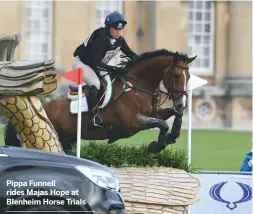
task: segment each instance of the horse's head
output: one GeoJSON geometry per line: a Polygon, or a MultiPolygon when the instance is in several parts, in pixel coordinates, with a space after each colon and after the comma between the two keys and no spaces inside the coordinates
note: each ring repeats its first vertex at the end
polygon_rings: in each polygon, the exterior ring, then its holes
{"type": "Polygon", "coordinates": [[[161,49],[156,51],[144,53],[136,60],[124,63],[126,66],[129,76],[136,80],[143,85],[150,86],[150,88],[154,89],[158,87],[162,80],[164,85],[172,99],[175,110],[179,113],[183,111],[186,107],[187,88],[187,83],[190,77],[188,64],[192,62],[197,56],[190,58],[185,54],[181,54],[172,52],[165,49],[161,49]]]}
{"type": "Polygon", "coordinates": [[[172,64],[169,68],[170,69],[165,69],[163,77],[163,83],[165,87],[170,95],[172,99],[174,108],[176,112],[181,113],[187,106],[187,83],[190,77],[189,69],[188,64],[192,62],[197,56],[190,58],[185,54],[180,54],[177,52],[173,55],[172,64]]]}

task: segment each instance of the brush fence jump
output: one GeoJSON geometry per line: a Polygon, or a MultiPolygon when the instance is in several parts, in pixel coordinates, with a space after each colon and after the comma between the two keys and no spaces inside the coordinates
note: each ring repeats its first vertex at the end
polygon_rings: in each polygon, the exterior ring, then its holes
{"type": "Polygon", "coordinates": [[[200,188],[200,184],[199,180],[183,170],[168,168],[112,168],[117,173],[119,180],[122,195],[123,195],[126,205],[126,214],[184,214],[188,210],[188,206],[200,200],[199,192],[200,188]]]}

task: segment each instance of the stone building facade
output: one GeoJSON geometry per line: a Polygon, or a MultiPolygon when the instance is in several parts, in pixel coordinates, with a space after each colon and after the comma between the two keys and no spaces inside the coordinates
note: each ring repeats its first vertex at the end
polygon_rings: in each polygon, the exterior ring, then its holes
{"type": "MultiPolygon", "coordinates": [[[[75,48],[87,38],[93,30],[102,24],[106,15],[113,10],[121,11],[129,23],[123,33],[130,47],[138,53],[164,48],[173,51],[187,52],[191,56],[198,54],[198,58],[192,63],[190,71],[194,74],[208,80],[208,85],[194,91],[193,108],[193,127],[198,128],[202,127],[207,128],[228,129],[232,128],[241,129],[251,129],[252,125],[252,17],[252,2],[230,1],[179,1],[109,1],[105,2],[83,1],[0,1],[0,36],[6,36],[18,33],[22,34],[22,41],[17,49],[16,59],[44,59],[49,58],[55,60],[55,64],[59,69],[66,70],[71,69],[72,57],[75,48]]],[[[171,105],[168,101],[165,105],[171,105]]],[[[184,120],[187,121],[187,113],[184,120]]]]}

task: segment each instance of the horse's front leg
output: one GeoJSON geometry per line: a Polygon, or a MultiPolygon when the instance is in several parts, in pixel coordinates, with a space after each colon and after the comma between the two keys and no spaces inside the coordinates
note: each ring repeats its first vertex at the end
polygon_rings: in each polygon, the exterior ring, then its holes
{"type": "Polygon", "coordinates": [[[176,110],[175,112],[174,107],[170,107],[166,108],[159,108],[155,113],[154,117],[164,120],[167,120],[171,117],[175,115],[176,115],[176,110]]]}
{"type": "Polygon", "coordinates": [[[176,140],[180,135],[181,128],[182,122],[182,115],[184,114],[179,115],[177,114],[174,119],[171,131],[172,132],[168,134],[167,137],[166,145],[170,144],[174,144],[176,141],[176,140]]]}
{"type": "Polygon", "coordinates": [[[174,109],[174,107],[169,107],[167,108],[159,108],[157,112],[156,113],[156,117],[161,119],[166,120],[173,116],[175,116],[173,124],[171,131],[172,132],[167,135],[167,140],[166,145],[175,143],[177,141],[175,141],[180,135],[181,128],[182,122],[183,111],[181,114],[177,113],[174,109]]]}
{"type": "Polygon", "coordinates": [[[136,118],[137,122],[142,126],[144,127],[144,129],[156,128],[156,127],[160,129],[159,137],[158,138],[158,142],[154,141],[151,143],[148,150],[152,153],[157,153],[159,152],[166,147],[167,138],[167,134],[169,127],[165,120],[160,119],[151,117],[149,117],[142,115],[137,115],[136,118]]]}

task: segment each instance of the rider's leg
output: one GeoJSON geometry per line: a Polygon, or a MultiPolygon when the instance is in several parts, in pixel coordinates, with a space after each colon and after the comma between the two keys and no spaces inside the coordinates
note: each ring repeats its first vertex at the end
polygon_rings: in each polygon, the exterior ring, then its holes
{"type": "Polygon", "coordinates": [[[100,117],[95,117],[96,113],[97,112],[92,111],[92,110],[96,105],[98,101],[99,96],[98,95],[100,88],[100,83],[99,79],[93,69],[87,65],[83,64],[79,58],[80,57],[75,57],[73,61],[73,69],[82,68],[83,68],[83,81],[89,85],[90,86],[89,90],[89,94],[87,98],[87,100],[89,111],[89,121],[88,125],[90,129],[91,128],[95,126],[100,126],[102,122],[100,117]]]}
{"type": "Polygon", "coordinates": [[[90,88],[89,92],[89,96],[87,97],[89,112],[89,117],[88,128],[99,127],[102,125],[102,121],[100,117],[96,115],[96,111],[93,111],[93,108],[97,105],[99,96],[98,95],[99,91],[97,89],[93,84],[90,88]]]}
{"type": "Polygon", "coordinates": [[[100,83],[99,79],[96,74],[94,70],[89,66],[84,64],[79,58],[78,56],[76,57],[74,57],[72,67],[73,69],[82,68],[83,68],[83,81],[91,87],[93,85],[98,89],[96,90],[100,90],[100,83]]]}

